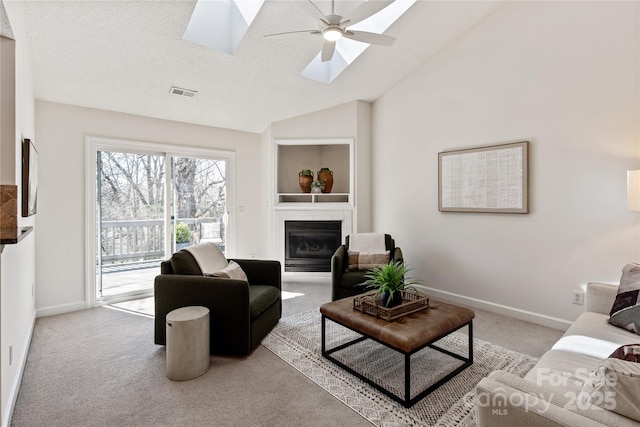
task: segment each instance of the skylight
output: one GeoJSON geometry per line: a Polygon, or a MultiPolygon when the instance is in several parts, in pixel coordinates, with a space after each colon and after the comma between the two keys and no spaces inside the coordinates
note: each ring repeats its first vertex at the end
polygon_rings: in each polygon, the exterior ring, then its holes
{"type": "Polygon", "coordinates": [[[234,54],[243,37],[263,4],[265,0],[219,0],[215,1],[205,0],[198,0],[183,37],[185,40],[230,54],[234,54]]]}
{"type": "MultiPolygon", "coordinates": [[[[336,42],[336,50],[331,60],[326,62],[321,62],[321,51],[301,73],[301,76],[325,83],[330,83],[339,75],[361,54],[371,45],[342,37],[341,39],[336,42]]],[[[396,0],[376,14],[348,28],[350,29],[378,33],[383,33],[417,1],[415,0],[396,0]]]]}
{"type": "MultiPolygon", "coordinates": [[[[265,0],[198,0],[183,37],[186,40],[197,44],[233,55],[263,4],[265,0]]],[[[301,76],[314,80],[326,83],[330,83],[336,78],[360,55],[371,45],[343,37],[336,42],[336,49],[331,61],[321,62],[321,51],[302,72],[301,76]]],[[[382,34],[403,14],[414,4],[417,0],[396,0],[374,15],[350,27],[350,29],[382,34]]]]}

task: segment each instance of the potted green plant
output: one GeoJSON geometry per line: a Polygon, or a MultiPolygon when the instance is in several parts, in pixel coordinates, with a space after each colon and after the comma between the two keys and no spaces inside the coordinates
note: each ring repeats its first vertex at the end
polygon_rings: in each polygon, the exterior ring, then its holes
{"type": "Polygon", "coordinates": [[[188,246],[191,241],[191,233],[187,224],[182,222],[181,222],[176,225],[175,229],[175,233],[176,251],[184,247],[188,246]]]}
{"type": "Polygon", "coordinates": [[[320,193],[325,187],[325,182],[322,180],[315,180],[311,185],[311,192],[316,193],[320,193]]]}
{"type": "Polygon", "coordinates": [[[412,286],[420,283],[418,280],[408,279],[404,276],[411,270],[402,262],[398,261],[393,261],[388,264],[383,265],[379,267],[374,267],[365,274],[366,281],[362,284],[369,289],[375,289],[377,295],[381,296],[382,300],[382,305],[386,307],[393,307],[402,303],[402,290],[409,290],[418,291],[412,286]]]}

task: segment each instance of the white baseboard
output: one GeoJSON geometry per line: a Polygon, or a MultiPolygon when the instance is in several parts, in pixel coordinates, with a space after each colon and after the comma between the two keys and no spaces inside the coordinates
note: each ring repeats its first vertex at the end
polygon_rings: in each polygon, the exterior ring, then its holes
{"type": "Polygon", "coordinates": [[[282,277],[290,279],[293,278],[325,278],[323,279],[331,278],[331,272],[282,272],[282,277]]]}
{"type": "Polygon", "coordinates": [[[537,313],[519,309],[499,304],[448,292],[424,286],[419,285],[415,287],[423,288],[426,294],[432,297],[463,305],[514,318],[559,330],[566,330],[573,322],[565,319],[561,319],[537,313]]]}
{"type": "Polygon", "coordinates": [[[36,316],[37,318],[77,311],[83,310],[87,309],[85,301],[81,301],[72,303],[40,308],[36,310],[36,316]]]}
{"type": "Polygon", "coordinates": [[[20,388],[27,360],[35,326],[36,316],[34,315],[27,339],[25,343],[25,350],[23,353],[17,373],[9,391],[7,407],[2,420],[2,427],[9,427],[10,424],[20,388]]]}

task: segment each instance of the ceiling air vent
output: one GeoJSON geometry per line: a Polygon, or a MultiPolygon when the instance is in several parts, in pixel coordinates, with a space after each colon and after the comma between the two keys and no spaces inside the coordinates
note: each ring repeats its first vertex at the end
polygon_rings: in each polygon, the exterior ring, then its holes
{"type": "Polygon", "coordinates": [[[197,93],[197,91],[192,90],[188,89],[180,88],[172,86],[169,93],[173,94],[188,97],[194,97],[197,93]]]}

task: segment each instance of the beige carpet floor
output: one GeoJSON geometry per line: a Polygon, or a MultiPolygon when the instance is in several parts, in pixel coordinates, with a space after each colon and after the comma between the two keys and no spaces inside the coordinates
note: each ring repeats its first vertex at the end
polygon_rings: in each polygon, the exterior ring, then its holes
{"type": "MultiPolygon", "coordinates": [[[[12,418],[11,426],[323,426],[363,426],[371,423],[261,345],[247,358],[212,357],[210,370],[199,378],[185,382],[172,382],[165,377],[165,347],[153,345],[153,320],[148,316],[103,307],[89,310],[37,319],[22,383],[12,418]]],[[[477,317],[474,323],[474,337],[538,358],[556,341],[562,332],[476,310],[477,317]]],[[[284,291],[299,294],[284,301],[284,317],[312,309],[331,299],[328,280],[284,280],[284,291]]]]}

